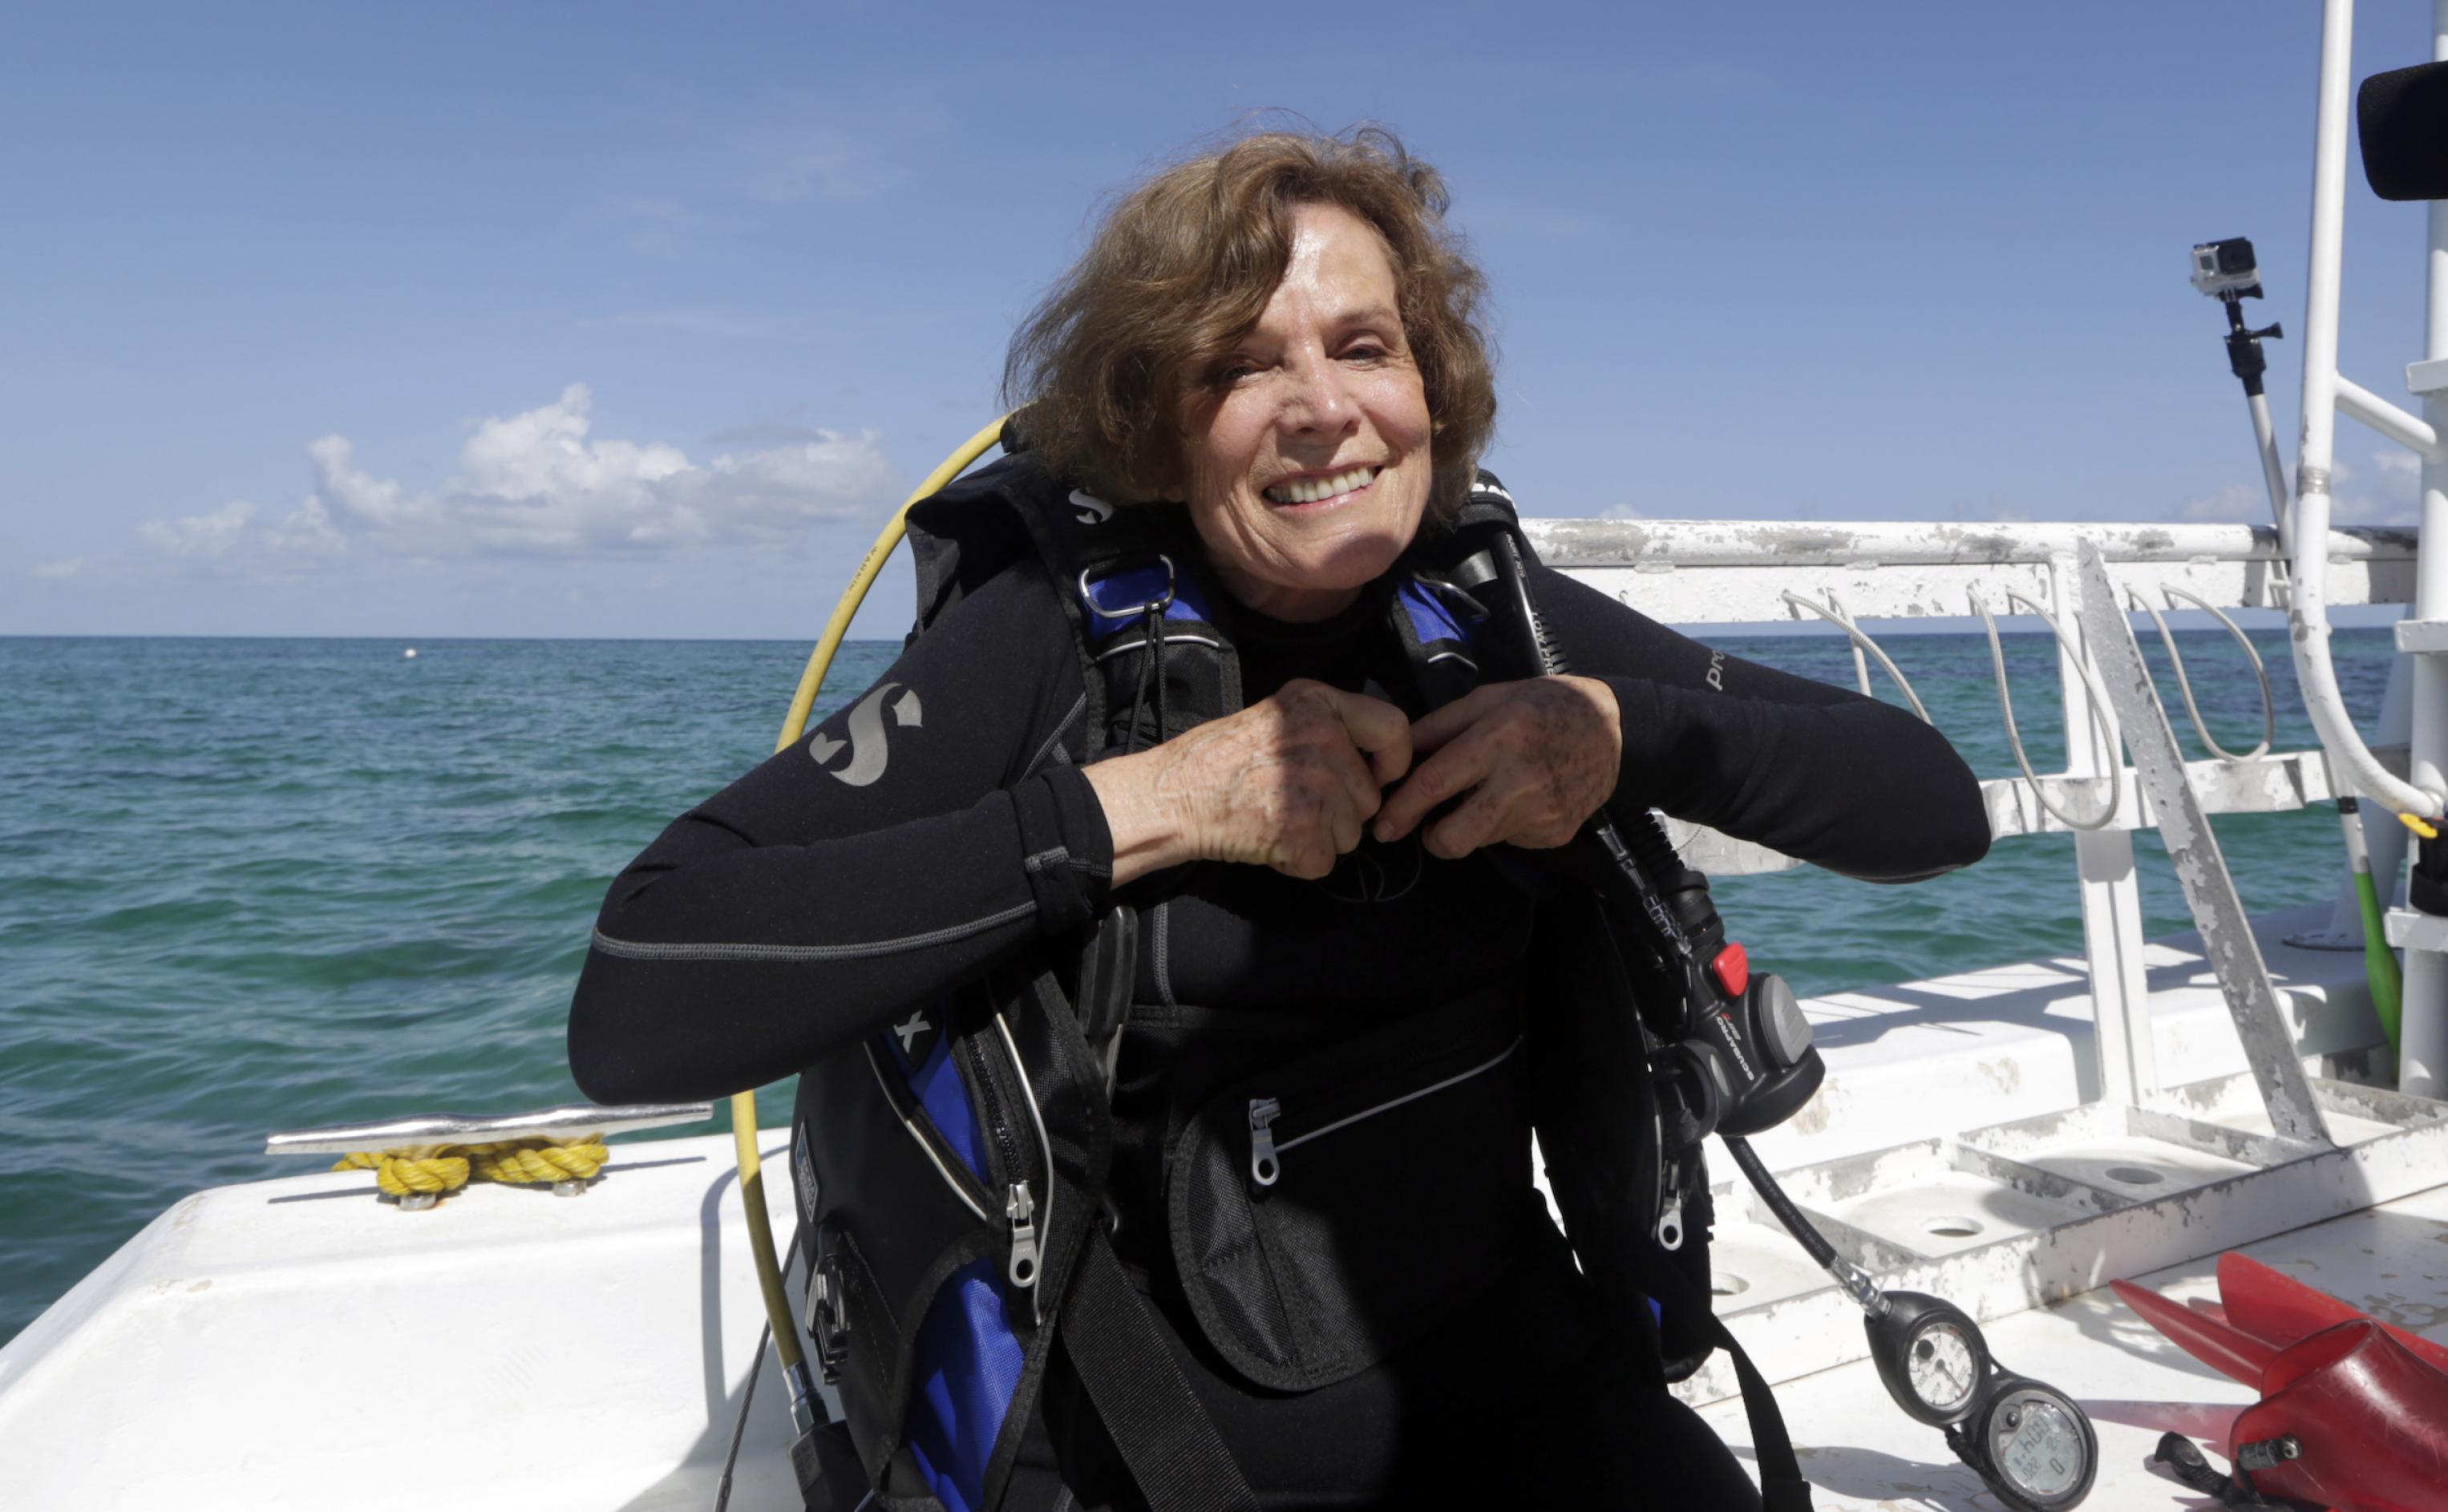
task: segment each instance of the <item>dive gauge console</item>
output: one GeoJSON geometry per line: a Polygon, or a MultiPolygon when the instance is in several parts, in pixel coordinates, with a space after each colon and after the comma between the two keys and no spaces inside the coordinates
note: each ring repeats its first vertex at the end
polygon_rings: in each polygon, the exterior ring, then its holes
{"type": "Polygon", "coordinates": [[[1723,1141],[1763,1201],[1793,1237],[1863,1310],[1870,1355],[1890,1396],[1912,1419],[1942,1430],[1949,1446],[2013,1512],[2066,1512],[2085,1500],[2094,1482],[2098,1453],[2095,1432],[2080,1407],[2061,1391],[1999,1366],[1977,1322],[1960,1309],[1936,1296],[1906,1291],[1882,1291],[1868,1274],[1840,1254],[1782,1189],[1745,1138],[1735,1135],[1723,1141]]]}
{"type": "Polygon", "coordinates": [[[1950,1446],[2005,1503],[2023,1512],[2061,1512],[2079,1503],[2090,1491],[2097,1464],[2095,1433],[2081,1408],[2056,1388],[2016,1374],[1997,1365],[1976,1322],[1960,1309],[1934,1296],[1892,1290],[1880,1294],[1886,1308],[1865,1318],[1870,1351],[1887,1391],[1908,1415],[1944,1430],[1950,1446]]]}

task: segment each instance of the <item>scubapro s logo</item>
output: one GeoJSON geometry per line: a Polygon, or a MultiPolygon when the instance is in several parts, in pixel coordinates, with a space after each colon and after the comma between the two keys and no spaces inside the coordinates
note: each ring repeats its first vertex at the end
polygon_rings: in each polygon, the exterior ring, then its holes
{"type": "Polygon", "coordinates": [[[821,730],[809,740],[807,750],[815,762],[837,779],[851,787],[863,787],[877,781],[886,772],[889,757],[884,711],[889,707],[893,723],[906,729],[922,726],[922,704],[916,691],[889,680],[870,691],[847,714],[847,740],[829,737],[821,730]],[[835,769],[831,763],[846,748],[851,755],[847,764],[835,769]],[[891,699],[897,689],[901,697],[891,699]]]}
{"type": "Polygon", "coordinates": [[[1110,518],[1114,512],[1116,506],[1082,490],[1075,490],[1070,493],[1068,501],[1075,509],[1078,523],[1084,526],[1096,526],[1110,518]]]}

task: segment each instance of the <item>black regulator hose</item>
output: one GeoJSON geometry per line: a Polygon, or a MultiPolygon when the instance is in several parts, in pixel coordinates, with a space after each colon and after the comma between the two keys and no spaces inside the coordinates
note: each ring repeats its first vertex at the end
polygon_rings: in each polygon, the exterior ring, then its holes
{"type": "Polygon", "coordinates": [[[1832,1269],[1840,1257],[1830,1243],[1787,1196],[1745,1137],[1728,1135],[1721,1139],[1755,1192],[1783,1226],[1823,1270],[1832,1269]]]}

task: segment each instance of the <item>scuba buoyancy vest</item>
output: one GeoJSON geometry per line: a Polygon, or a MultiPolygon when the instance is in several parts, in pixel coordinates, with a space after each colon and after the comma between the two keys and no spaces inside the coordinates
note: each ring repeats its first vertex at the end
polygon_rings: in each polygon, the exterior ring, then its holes
{"type": "MultiPolygon", "coordinates": [[[[1016,1469],[1057,1332],[1092,1403],[1152,1506],[1255,1506],[1113,1254],[1106,1193],[1117,1140],[1109,1100],[1119,1034],[1131,1012],[1139,925],[1134,909],[1113,908],[1079,945],[995,971],[807,1071],[794,1121],[793,1172],[806,1231],[807,1323],[820,1368],[842,1396],[849,1435],[883,1503],[974,1512],[1040,1502],[1016,1469]]],[[[1371,1296],[1401,1267],[1347,1254],[1353,1231],[1380,1235],[1389,1256],[1436,1245],[1437,1215],[1372,1211],[1370,1224],[1303,1228],[1304,1204],[1271,1199],[1294,1143],[1356,1127],[1297,1158],[1301,1181],[1373,1192],[1417,1129],[1377,1115],[1435,1093],[1472,1127],[1536,1120],[1553,1191],[1583,1269],[1603,1285],[1614,1345],[1658,1360],[1661,1380],[1688,1375],[1726,1335],[1708,1311],[1708,1184],[1694,1146],[1672,1158],[1649,1062],[1659,1042],[1624,1005],[1658,990],[1655,951],[1631,945],[1597,893],[1541,905],[1534,983],[1428,1010],[1225,1090],[1180,1134],[1166,1184],[1172,1258],[1203,1333],[1234,1369],[1259,1386],[1298,1391],[1345,1378],[1414,1337],[1512,1257],[1500,1249],[1417,1295],[1371,1296]],[[1680,1208],[1678,1245],[1656,1243],[1660,1211],[1680,1208]]],[[[1083,699],[1044,756],[1076,762],[1159,742],[1244,704],[1229,609],[1158,510],[1122,508],[1052,482],[1023,453],[962,478],[908,512],[919,586],[913,641],[968,592],[1004,570],[1042,570],[1052,580],[1083,673],[1083,699]]],[[[1483,472],[1456,522],[1427,528],[1400,566],[1387,615],[1427,703],[1450,702],[1500,666],[1501,588],[1518,590],[1521,542],[1509,493],[1483,472]]],[[[1495,1201],[1524,1174],[1496,1160],[1469,1175],[1495,1201]]],[[[1764,1476],[1774,1483],[1783,1427],[1760,1433],[1764,1476]]]]}

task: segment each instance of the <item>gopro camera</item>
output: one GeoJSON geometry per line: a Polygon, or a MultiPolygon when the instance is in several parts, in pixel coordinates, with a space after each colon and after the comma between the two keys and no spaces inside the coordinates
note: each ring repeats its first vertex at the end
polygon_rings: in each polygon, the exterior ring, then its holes
{"type": "Polygon", "coordinates": [[[2191,250],[2191,282],[2196,289],[2209,297],[2230,299],[2263,297],[2254,252],[2248,239],[2236,238],[2195,245],[2191,250]]]}

